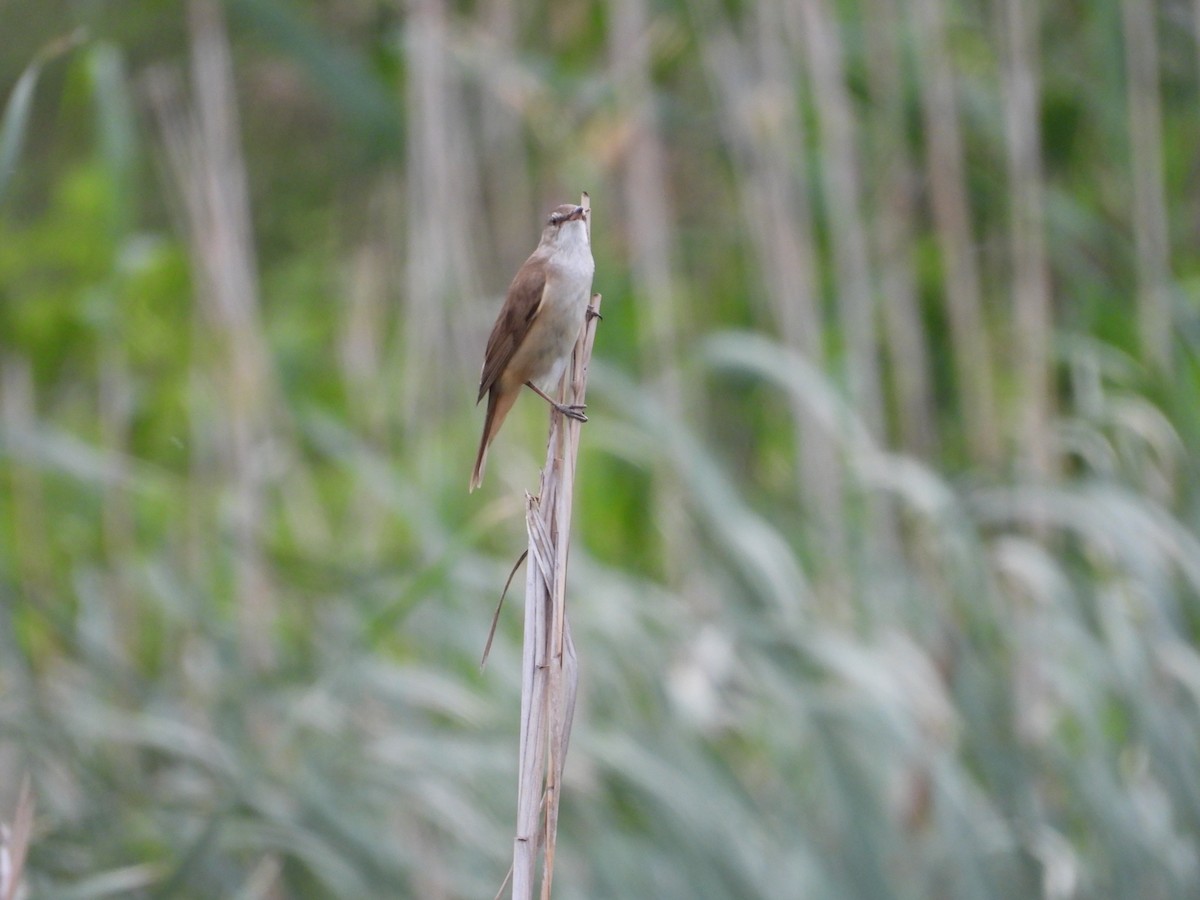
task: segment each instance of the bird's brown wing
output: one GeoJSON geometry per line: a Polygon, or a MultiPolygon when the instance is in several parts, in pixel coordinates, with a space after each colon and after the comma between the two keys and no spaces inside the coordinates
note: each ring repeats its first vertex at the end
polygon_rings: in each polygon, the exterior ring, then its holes
{"type": "Polygon", "coordinates": [[[534,264],[529,260],[521,267],[510,286],[505,302],[488,340],[477,402],[485,396],[505,368],[525,338],[541,304],[546,282],[545,266],[534,264]]]}

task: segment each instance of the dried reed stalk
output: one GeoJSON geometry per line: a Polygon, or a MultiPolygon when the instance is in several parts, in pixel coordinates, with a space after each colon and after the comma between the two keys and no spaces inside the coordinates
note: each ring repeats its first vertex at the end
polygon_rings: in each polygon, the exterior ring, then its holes
{"type": "MultiPolygon", "coordinates": [[[[447,0],[413,0],[407,20],[404,47],[407,60],[405,102],[406,115],[405,210],[408,218],[403,329],[402,409],[406,430],[428,432],[428,424],[449,408],[447,372],[466,365],[475,356],[474,335],[455,325],[460,311],[450,298],[483,296],[476,277],[478,199],[483,196],[475,147],[479,142],[470,135],[463,84],[451,50],[452,10],[447,0]]],[[[435,444],[429,443],[430,452],[440,453],[435,444]]]]}
{"type": "Polygon", "coordinates": [[[955,75],[949,49],[944,0],[918,0],[911,7],[917,39],[915,49],[926,144],[925,158],[932,212],[944,270],[945,295],[955,367],[958,399],[972,456],[976,464],[995,465],[1000,461],[1001,445],[997,420],[992,353],[983,306],[983,291],[976,261],[966,175],[966,156],[959,117],[955,75]]]}
{"type": "Polygon", "coordinates": [[[1156,25],[1156,5],[1142,0],[1122,0],[1121,6],[1126,68],[1133,196],[1132,224],[1134,230],[1138,287],[1140,337],[1145,360],[1163,373],[1169,372],[1172,353],[1172,319],[1170,289],[1170,255],[1163,155],[1163,130],[1156,25]]]}
{"type": "Polygon", "coordinates": [[[1052,424],[1053,404],[1051,345],[1053,327],[1044,220],[1044,180],[1041,156],[1040,99],[1040,70],[1037,50],[1040,18],[1038,4],[1023,0],[1006,0],[1000,13],[1000,25],[1003,36],[1003,91],[1008,171],[1012,208],[1010,215],[1010,235],[1016,371],[1014,375],[1020,394],[1017,429],[1019,453],[1018,463],[1028,476],[1045,479],[1053,474],[1052,424]]]}
{"type": "MultiPolygon", "coordinates": [[[[796,44],[804,48],[805,67],[816,113],[818,158],[836,279],[833,288],[845,348],[843,368],[848,393],[872,437],[882,445],[886,442],[883,372],[879,363],[875,283],[877,279],[870,256],[867,222],[862,203],[862,169],[858,157],[859,129],[847,81],[848,71],[843,54],[843,35],[832,4],[826,0],[809,0],[788,11],[794,13],[785,19],[796,44]]],[[[898,552],[896,522],[889,499],[864,492],[861,496],[870,535],[878,553],[890,557],[898,552]]]]}
{"type": "MultiPolygon", "coordinates": [[[[674,211],[669,192],[674,175],[661,119],[656,106],[654,9],[648,0],[616,0],[608,5],[608,42],[615,103],[627,131],[618,166],[625,220],[628,224],[629,270],[637,332],[636,342],[645,382],[666,414],[680,417],[690,404],[678,347],[687,316],[682,307],[678,287],[674,211]]],[[[654,477],[650,503],[655,531],[662,537],[662,558],[667,580],[677,584],[694,576],[695,570],[686,563],[696,538],[684,511],[687,506],[676,478],[654,477]]],[[[685,597],[700,598],[701,590],[686,590],[685,597]]]]}
{"type": "MultiPolygon", "coordinates": [[[[797,51],[784,26],[783,11],[773,4],[755,5],[756,23],[754,41],[739,39],[727,21],[709,28],[712,37],[700,48],[720,105],[722,125],[731,156],[745,228],[752,239],[760,275],[782,342],[820,370],[826,366],[825,338],[820,296],[820,261],[815,244],[811,193],[808,184],[808,140],[798,92],[797,51]]],[[[845,478],[834,441],[798,392],[789,392],[795,439],[798,500],[815,523],[814,539],[821,542],[818,557],[834,569],[846,558],[843,483],[845,478]]]]}
{"type": "Polygon", "coordinates": [[[846,380],[851,398],[875,438],[881,439],[884,433],[884,411],[882,379],[878,358],[874,281],[865,216],[862,211],[861,168],[859,164],[854,109],[846,82],[847,68],[843,60],[842,37],[834,12],[827,0],[810,0],[795,7],[791,26],[803,36],[796,42],[802,46],[817,115],[821,184],[829,221],[830,244],[836,271],[835,296],[846,349],[846,380]]]}
{"type": "Polygon", "coordinates": [[[655,105],[651,20],[653,13],[647,0],[617,0],[609,5],[609,42],[616,103],[626,118],[628,135],[620,170],[629,234],[629,264],[633,290],[644,302],[633,304],[638,320],[638,342],[645,373],[658,385],[659,401],[669,413],[678,414],[686,402],[677,351],[680,320],[673,254],[674,217],[668,193],[672,174],[655,105]]]}
{"type": "MultiPolygon", "coordinates": [[[[529,537],[522,665],[522,687],[518,774],[518,809],[513,861],[513,900],[532,900],[536,877],[536,863],[539,846],[545,848],[540,897],[549,900],[552,882],[561,782],[574,711],[578,676],[576,655],[565,610],[565,586],[576,461],[581,424],[552,410],[546,464],[542,471],[538,496],[527,495],[527,528],[529,537]]],[[[564,403],[582,405],[601,297],[596,294],[563,382],[564,403]]],[[[581,203],[589,205],[586,193],[581,203]]]]}
{"type": "Polygon", "coordinates": [[[471,62],[482,67],[481,90],[478,96],[480,145],[488,149],[480,158],[480,186],[487,199],[491,263],[523,259],[527,252],[527,223],[540,214],[539,201],[535,198],[526,144],[528,124],[536,118],[530,85],[523,79],[529,74],[514,63],[523,56],[520,47],[523,10],[518,0],[485,0],[480,8],[481,30],[465,48],[471,62]]]}
{"type": "Polygon", "coordinates": [[[15,900],[22,895],[22,877],[33,825],[34,803],[29,780],[27,776],[22,783],[11,827],[0,822],[0,900],[15,900]]]}
{"type": "MultiPolygon", "coordinates": [[[[211,383],[217,386],[221,414],[192,417],[196,495],[211,493],[205,452],[216,454],[229,487],[229,519],[236,553],[234,578],[241,651],[246,662],[257,669],[269,667],[274,660],[273,634],[277,611],[273,579],[260,543],[274,426],[282,405],[261,318],[247,174],[240,146],[233,64],[223,6],[213,0],[194,0],[187,6],[191,51],[191,103],[187,102],[177,78],[167,70],[153,70],[147,84],[171,177],[182,201],[180,211],[193,265],[198,311],[196,341],[214,355],[211,383]]],[[[209,388],[205,384],[195,392],[201,397],[209,388]]],[[[203,533],[203,524],[194,524],[194,533],[203,533]]]]}
{"type": "Polygon", "coordinates": [[[869,0],[865,7],[866,64],[870,94],[876,113],[866,118],[871,153],[864,173],[872,196],[866,207],[872,210],[871,234],[878,273],[885,339],[888,346],[900,444],[908,452],[929,460],[935,456],[937,437],[934,391],[928,342],[923,322],[914,263],[916,257],[914,225],[918,220],[916,204],[918,178],[905,134],[906,90],[903,54],[902,6],[895,0],[869,0]]]}

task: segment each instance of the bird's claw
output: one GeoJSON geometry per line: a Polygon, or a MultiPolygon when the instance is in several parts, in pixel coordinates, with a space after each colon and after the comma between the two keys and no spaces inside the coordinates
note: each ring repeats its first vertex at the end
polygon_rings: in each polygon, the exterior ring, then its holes
{"type": "Polygon", "coordinates": [[[586,317],[589,322],[593,319],[603,320],[603,316],[598,311],[595,307],[589,306],[586,312],[586,317]]]}
{"type": "Polygon", "coordinates": [[[557,405],[556,407],[563,415],[580,422],[588,422],[588,417],[583,413],[587,405],[557,405]]]}

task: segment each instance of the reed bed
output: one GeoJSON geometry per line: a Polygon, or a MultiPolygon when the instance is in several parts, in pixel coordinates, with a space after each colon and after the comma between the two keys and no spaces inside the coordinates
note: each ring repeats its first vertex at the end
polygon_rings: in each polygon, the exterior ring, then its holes
{"type": "MultiPolygon", "coordinates": [[[[589,411],[573,491],[569,609],[579,680],[568,762],[553,761],[555,897],[1080,898],[1193,896],[1200,873],[1200,621],[1194,215],[1195,17],[1177,4],[1126,2],[1065,9],[1020,0],[891,2],[526,4],[195,2],[134,10],[10,1],[1,10],[0,119],[0,820],[10,826],[0,851],[31,897],[492,897],[512,861],[523,666],[520,615],[504,611],[485,672],[477,668],[492,603],[519,549],[546,421],[541,403],[519,403],[492,455],[487,489],[470,497],[462,489],[480,425],[470,402],[488,325],[545,212],[586,183],[597,211],[593,245],[606,319],[588,374],[589,411]]],[[[527,837],[546,816],[534,775],[520,796],[527,837]]]]}

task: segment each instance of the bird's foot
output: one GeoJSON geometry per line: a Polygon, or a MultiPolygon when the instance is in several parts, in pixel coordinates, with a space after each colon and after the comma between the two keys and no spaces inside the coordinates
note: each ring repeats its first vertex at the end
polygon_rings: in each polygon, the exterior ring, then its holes
{"type": "Polygon", "coordinates": [[[588,418],[582,411],[586,409],[586,405],[567,405],[555,403],[555,408],[563,415],[580,422],[587,422],[588,418]]]}

